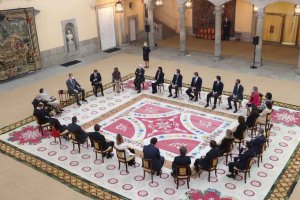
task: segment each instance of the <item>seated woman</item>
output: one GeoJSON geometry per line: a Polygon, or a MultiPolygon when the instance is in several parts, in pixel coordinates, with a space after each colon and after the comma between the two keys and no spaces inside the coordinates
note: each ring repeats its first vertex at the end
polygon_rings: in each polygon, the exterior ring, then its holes
{"type": "Polygon", "coordinates": [[[36,98],[39,98],[48,105],[49,105],[55,109],[56,113],[61,113],[63,110],[60,104],[60,103],[55,97],[48,95],[46,91],[42,88],[39,91],[39,93],[36,98]]]}
{"type": "Polygon", "coordinates": [[[259,113],[261,113],[266,107],[266,102],[270,101],[272,104],[272,94],[269,92],[268,91],[265,95],[265,99],[258,108],[259,113]]]}
{"type": "Polygon", "coordinates": [[[250,114],[247,118],[246,120],[246,124],[248,128],[253,127],[255,124],[255,122],[259,116],[259,113],[257,107],[254,105],[253,104],[251,108],[251,112],[250,114]]]}
{"type": "Polygon", "coordinates": [[[155,80],[153,81],[152,82],[152,92],[153,94],[157,93],[157,87],[159,84],[163,84],[164,82],[164,74],[162,69],[163,68],[159,66],[155,76],[155,80]]]}
{"type": "Polygon", "coordinates": [[[267,101],[266,103],[266,107],[259,115],[258,120],[257,118],[257,123],[261,124],[265,124],[266,123],[266,119],[267,115],[268,114],[272,112],[272,103],[271,101],[267,101]]]}
{"type": "Polygon", "coordinates": [[[128,160],[131,159],[127,164],[131,166],[135,164],[135,153],[134,149],[128,148],[124,142],[124,140],[122,136],[123,135],[117,134],[116,141],[116,143],[114,147],[118,150],[125,150],[126,159],[128,160]],[[130,158],[134,157],[133,158],[133,159],[130,158]]]}
{"type": "Polygon", "coordinates": [[[233,137],[233,133],[232,130],[228,129],[226,131],[226,135],[224,137],[221,141],[221,142],[218,146],[218,147],[220,151],[220,156],[223,155],[232,143],[234,139],[233,137]]]}
{"type": "Polygon", "coordinates": [[[260,107],[260,99],[258,89],[256,86],[254,86],[249,100],[246,105],[247,111],[247,115],[251,114],[250,113],[250,109],[252,105],[254,105],[258,107],[259,105],[260,107]]]}
{"type": "Polygon", "coordinates": [[[247,128],[245,121],[245,118],[243,116],[239,116],[238,118],[238,122],[239,124],[233,132],[234,139],[235,138],[240,140],[244,138],[244,133],[247,128]]]}
{"type": "Polygon", "coordinates": [[[119,70],[118,71],[118,67],[115,67],[113,72],[112,75],[112,80],[114,91],[116,88],[117,93],[120,93],[120,86],[122,81],[121,78],[121,74],[119,70]]]}

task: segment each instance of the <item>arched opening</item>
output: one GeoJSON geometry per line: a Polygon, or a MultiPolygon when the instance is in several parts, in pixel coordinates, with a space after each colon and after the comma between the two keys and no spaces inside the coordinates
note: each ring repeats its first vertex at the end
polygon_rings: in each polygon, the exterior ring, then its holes
{"type": "Polygon", "coordinates": [[[269,5],[265,7],[264,25],[263,34],[263,40],[265,41],[272,42],[285,45],[300,45],[300,29],[299,27],[300,17],[294,14],[295,4],[287,2],[277,2],[269,5]]]}

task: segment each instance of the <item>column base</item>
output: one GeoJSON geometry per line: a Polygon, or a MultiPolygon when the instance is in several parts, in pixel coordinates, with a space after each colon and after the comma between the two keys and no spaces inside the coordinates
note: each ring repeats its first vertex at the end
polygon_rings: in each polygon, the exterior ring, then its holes
{"type": "Polygon", "coordinates": [[[187,51],[180,51],[179,54],[179,56],[184,56],[189,55],[189,52],[187,51]]]}
{"type": "Polygon", "coordinates": [[[213,59],[212,60],[215,62],[222,60],[224,58],[221,56],[215,56],[211,58],[213,59]]]}
{"type": "Polygon", "coordinates": [[[263,66],[262,65],[262,61],[255,61],[254,64],[254,66],[259,67],[263,66]]]}
{"type": "Polygon", "coordinates": [[[298,67],[293,71],[298,75],[300,75],[300,67],[298,67]]]}

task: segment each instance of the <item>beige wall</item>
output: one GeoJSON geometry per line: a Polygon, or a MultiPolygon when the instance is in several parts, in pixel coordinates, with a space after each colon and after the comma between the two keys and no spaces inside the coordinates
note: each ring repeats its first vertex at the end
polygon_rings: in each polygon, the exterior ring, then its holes
{"type": "Polygon", "coordinates": [[[128,18],[132,17],[133,16],[137,16],[137,20],[138,30],[136,31],[143,31],[144,29],[145,20],[144,19],[145,15],[144,10],[144,5],[142,0],[125,0],[124,2],[126,22],[126,32],[129,36],[129,23],[128,18]],[[129,8],[129,2],[131,2],[133,3],[133,7],[131,8],[129,8]]]}
{"type": "Polygon", "coordinates": [[[294,14],[294,10],[295,4],[290,3],[286,2],[277,2],[279,3],[274,3],[266,7],[265,10],[266,13],[274,13],[289,14],[293,15],[294,14]]]}
{"type": "Polygon", "coordinates": [[[244,32],[251,33],[252,21],[253,9],[253,5],[244,0],[237,0],[236,3],[235,23],[235,31],[240,32],[244,32]]]}
{"type": "Polygon", "coordinates": [[[0,4],[0,10],[21,8],[28,7],[33,7],[41,11],[36,17],[36,26],[38,35],[40,50],[42,51],[62,46],[64,45],[61,25],[61,21],[69,19],[76,18],[77,22],[79,40],[81,41],[97,37],[97,33],[96,18],[95,12],[90,6],[90,1],[86,0],[23,0],[2,0],[0,4]]]}

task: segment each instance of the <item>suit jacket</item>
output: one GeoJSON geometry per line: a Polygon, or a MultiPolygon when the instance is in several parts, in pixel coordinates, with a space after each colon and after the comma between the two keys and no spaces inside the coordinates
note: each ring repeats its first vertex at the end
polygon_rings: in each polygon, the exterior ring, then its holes
{"type": "Polygon", "coordinates": [[[92,86],[99,85],[102,80],[100,73],[97,73],[95,77],[94,73],[93,72],[90,76],[90,81],[92,86]]]}
{"type": "Polygon", "coordinates": [[[78,125],[74,123],[72,123],[68,125],[67,128],[69,131],[75,134],[77,139],[81,144],[84,143],[85,139],[86,141],[87,136],[85,132],[85,131],[82,130],[81,126],[78,125]]]}
{"type": "Polygon", "coordinates": [[[52,126],[52,124],[55,128],[55,129],[60,131],[61,133],[65,131],[66,130],[66,126],[65,125],[61,125],[61,124],[58,119],[51,117],[50,116],[49,121],[50,125],[52,126]]]}
{"type": "Polygon", "coordinates": [[[212,149],[205,154],[207,155],[203,158],[202,167],[205,168],[209,168],[210,166],[210,161],[211,159],[219,157],[220,154],[220,150],[217,148],[213,148],[215,149],[212,149]]]}
{"type": "Polygon", "coordinates": [[[237,86],[239,85],[235,85],[233,91],[233,95],[237,96],[238,99],[243,100],[243,95],[244,87],[241,85],[237,86]]]}
{"type": "Polygon", "coordinates": [[[239,159],[236,164],[236,166],[237,168],[242,170],[246,168],[247,167],[247,163],[248,159],[255,157],[256,154],[255,153],[252,149],[249,149],[242,154],[240,154],[239,159]]]}
{"type": "Polygon", "coordinates": [[[243,124],[239,124],[236,129],[233,133],[233,135],[235,138],[242,139],[244,135],[243,135],[244,133],[247,128],[246,123],[241,123],[243,124]]]}
{"type": "Polygon", "coordinates": [[[202,80],[201,77],[197,77],[197,81],[195,83],[195,77],[193,77],[191,83],[191,87],[195,87],[197,91],[201,91],[202,84],[202,80]]]}
{"type": "Polygon", "coordinates": [[[213,92],[216,92],[220,95],[222,95],[223,88],[224,86],[222,82],[220,80],[219,84],[217,81],[214,81],[213,86],[213,92]]]}
{"type": "Polygon", "coordinates": [[[220,154],[223,154],[229,146],[231,143],[232,145],[232,143],[234,139],[232,138],[223,138],[218,148],[219,148],[220,152],[220,154]]]}
{"type": "Polygon", "coordinates": [[[49,118],[45,115],[44,111],[39,109],[35,109],[33,114],[37,119],[38,123],[41,124],[47,123],[49,122],[49,118]]]}
{"type": "Polygon", "coordinates": [[[249,116],[247,117],[246,122],[247,127],[250,128],[248,127],[253,127],[257,118],[259,117],[259,113],[257,112],[251,112],[249,116]]]}
{"type": "MultiPolygon", "coordinates": [[[[175,170],[175,166],[186,166],[191,164],[191,160],[190,156],[185,156],[179,155],[181,156],[177,156],[175,157],[173,162],[172,163],[172,167],[173,171],[175,170]]],[[[192,172],[191,171],[190,168],[188,173],[192,172]]]]}
{"type": "Polygon", "coordinates": [[[161,158],[159,149],[153,145],[151,144],[144,146],[143,150],[144,158],[147,159],[151,159],[152,161],[152,166],[153,170],[157,171],[158,170],[160,169],[160,165],[159,163],[161,158]]]}
{"type": "Polygon", "coordinates": [[[145,70],[142,68],[137,68],[135,72],[136,78],[135,79],[141,82],[144,82],[145,81],[145,77],[144,76],[145,70]]]}
{"type": "Polygon", "coordinates": [[[100,134],[102,133],[96,132],[90,132],[88,133],[87,134],[89,138],[90,138],[92,147],[94,147],[94,145],[92,141],[93,140],[100,142],[102,147],[102,150],[106,150],[109,146],[104,136],[105,135],[100,134]]]}
{"type": "Polygon", "coordinates": [[[178,77],[177,79],[177,74],[174,74],[172,81],[172,84],[177,85],[177,87],[182,87],[182,81],[183,77],[180,73],[178,76],[178,77]]]}
{"type": "Polygon", "coordinates": [[[157,71],[155,77],[156,82],[157,80],[157,84],[165,83],[164,82],[164,73],[162,72],[159,73],[159,71],[157,71]]]}
{"type": "Polygon", "coordinates": [[[265,143],[266,143],[266,139],[265,139],[264,135],[260,135],[258,136],[250,141],[250,142],[252,145],[252,150],[256,153],[254,154],[259,154],[260,150],[260,146],[265,143]]]}
{"type": "Polygon", "coordinates": [[[72,82],[69,78],[66,82],[66,83],[68,90],[69,93],[74,93],[75,91],[73,90],[76,90],[82,86],[75,80],[77,79],[72,79],[72,82]]]}
{"type": "Polygon", "coordinates": [[[249,99],[248,104],[253,104],[257,106],[257,108],[260,104],[260,99],[259,94],[257,91],[256,93],[252,93],[250,97],[250,101],[249,99]]]}

